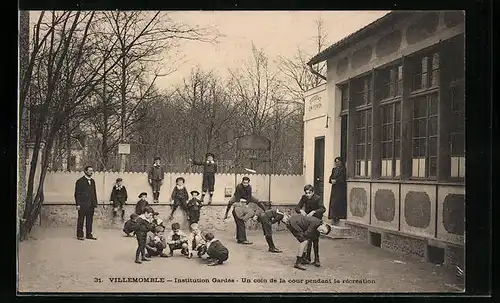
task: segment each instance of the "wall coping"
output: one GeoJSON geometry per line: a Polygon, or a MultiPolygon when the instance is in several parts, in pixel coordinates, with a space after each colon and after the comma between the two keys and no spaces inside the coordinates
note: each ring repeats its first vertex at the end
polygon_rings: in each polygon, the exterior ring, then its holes
{"type": "MultiPolygon", "coordinates": [[[[250,178],[253,176],[259,177],[260,176],[277,176],[302,177],[304,176],[301,174],[254,174],[250,173],[246,174],[242,173],[217,173],[214,175],[227,176],[235,176],[233,175],[242,176],[249,176],[250,178]]],[[[130,172],[108,171],[94,171],[94,174],[114,174],[129,175],[133,174],[138,175],[140,174],[147,175],[147,172],[130,172]]],[[[78,173],[83,175],[83,170],[70,171],[56,170],[47,170],[47,174],[73,174],[78,173]]],[[[169,172],[165,172],[164,175],[194,175],[198,176],[204,174],[202,173],[169,172]]]]}
{"type": "Polygon", "coordinates": [[[406,180],[399,180],[377,179],[370,179],[350,178],[352,179],[347,179],[347,182],[358,183],[383,183],[396,184],[400,184],[407,185],[405,184],[414,185],[429,185],[446,186],[465,187],[464,183],[449,182],[437,181],[428,181],[406,180]]]}

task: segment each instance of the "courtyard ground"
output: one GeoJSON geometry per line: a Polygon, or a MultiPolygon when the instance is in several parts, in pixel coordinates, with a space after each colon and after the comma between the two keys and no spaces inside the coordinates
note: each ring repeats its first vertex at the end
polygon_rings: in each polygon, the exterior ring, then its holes
{"type": "Polygon", "coordinates": [[[261,231],[248,231],[248,238],[254,245],[238,245],[234,238],[234,231],[218,231],[216,235],[230,250],[229,260],[222,266],[206,267],[206,261],[197,258],[187,259],[178,252],[171,258],[152,257],[152,261],[141,264],[134,263],[136,244],[135,238],[127,238],[117,229],[97,229],[93,232],[99,240],[77,241],[74,228],[40,228],[35,229],[32,239],[19,243],[18,276],[18,292],[25,292],[176,292],[330,292],[460,292],[457,279],[449,270],[406,255],[377,248],[353,239],[320,239],[320,254],[322,267],[318,268],[311,265],[304,271],[292,268],[298,243],[288,231],[282,231],[275,233],[275,244],[284,251],[280,254],[267,253],[267,246],[261,231]],[[110,278],[128,278],[150,277],[164,278],[164,282],[154,283],[111,283],[110,278]],[[210,282],[176,282],[175,279],[202,278],[210,282]]]}

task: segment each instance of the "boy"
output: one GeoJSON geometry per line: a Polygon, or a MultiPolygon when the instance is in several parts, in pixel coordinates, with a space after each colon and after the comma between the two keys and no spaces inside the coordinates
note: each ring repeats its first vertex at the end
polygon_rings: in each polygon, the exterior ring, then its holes
{"type": "Polygon", "coordinates": [[[191,233],[190,236],[189,241],[191,244],[191,249],[192,251],[196,251],[199,258],[200,258],[206,253],[207,249],[206,245],[206,241],[203,236],[201,231],[197,223],[194,223],[190,225],[191,229],[191,233]]]}
{"type": "Polygon", "coordinates": [[[134,236],[130,234],[135,233],[135,229],[137,224],[137,221],[136,223],[138,217],[137,214],[134,213],[130,215],[130,219],[126,221],[123,228],[123,232],[125,233],[127,237],[132,236],[134,236]]]}
{"type": "Polygon", "coordinates": [[[192,199],[188,201],[187,206],[187,217],[190,227],[193,223],[197,223],[199,222],[200,214],[200,210],[203,205],[201,201],[197,198],[199,194],[199,192],[195,190],[194,190],[190,192],[192,199]]]}
{"type": "Polygon", "coordinates": [[[171,213],[169,217],[169,221],[173,219],[173,215],[177,208],[180,206],[182,211],[184,211],[184,215],[187,215],[185,214],[186,208],[186,203],[189,198],[188,193],[184,185],[185,181],[186,180],[182,177],[178,177],[176,180],[176,185],[173,190],[171,196],[171,201],[172,209],[171,213]]]}
{"type": "Polygon", "coordinates": [[[209,262],[208,266],[214,266],[223,264],[223,262],[227,260],[229,255],[228,249],[217,239],[216,239],[212,233],[207,233],[205,237],[208,242],[207,243],[207,253],[209,257],[210,262],[209,262]]]}
{"type": "Polygon", "coordinates": [[[312,216],[304,216],[300,214],[295,214],[290,216],[286,213],[281,221],[286,224],[287,228],[295,237],[300,243],[297,254],[296,261],[294,265],[294,269],[295,268],[303,270],[307,269],[303,265],[303,254],[306,247],[308,241],[314,240],[319,237],[320,234],[327,234],[331,231],[331,227],[320,219],[316,217],[312,216]]]}
{"type": "Polygon", "coordinates": [[[272,225],[276,223],[280,223],[284,216],[284,213],[283,213],[277,209],[271,209],[261,212],[257,212],[253,219],[261,223],[263,232],[268,246],[268,251],[274,253],[280,253],[283,252],[276,247],[273,241],[272,232],[272,225]]]}
{"type": "Polygon", "coordinates": [[[149,207],[149,204],[147,200],[147,194],[146,192],[142,192],[138,197],[140,199],[137,203],[135,208],[135,212],[138,216],[142,215],[147,207],[149,207]]]}
{"type": "Polygon", "coordinates": [[[214,154],[210,153],[206,153],[206,159],[204,162],[198,161],[192,161],[193,165],[203,166],[203,171],[202,192],[201,201],[204,201],[205,196],[208,190],[209,194],[209,200],[208,205],[212,204],[212,199],[214,191],[215,181],[215,175],[217,172],[217,165],[214,160],[214,154]]]}
{"type": "Polygon", "coordinates": [[[110,200],[112,202],[113,206],[113,219],[116,217],[118,209],[120,209],[121,215],[121,219],[123,222],[124,218],[125,211],[123,207],[126,202],[128,197],[127,195],[127,191],[124,185],[122,185],[122,178],[116,178],[116,183],[112,190],[110,200]]]}
{"type": "MultiPolygon", "coordinates": [[[[314,193],[314,187],[309,184],[304,186],[304,194],[301,198],[295,209],[296,212],[301,214],[304,216],[313,216],[321,220],[326,209],[324,206],[322,198],[318,195],[314,193]]],[[[313,246],[315,258],[313,264],[318,267],[320,266],[319,255],[319,236],[312,241],[308,241],[307,248],[304,254],[303,262],[306,264],[311,263],[311,246],[313,246]]]]}
{"type": "Polygon", "coordinates": [[[180,249],[182,254],[186,256],[190,259],[192,257],[192,253],[189,251],[188,238],[181,230],[180,232],[180,224],[178,223],[173,223],[171,227],[173,229],[170,233],[167,238],[167,243],[169,247],[170,250],[169,257],[173,256],[173,251],[176,250],[180,249]]]}
{"type": "Polygon", "coordinates": [[[159,217],[159,213],[155,211],[153,213],[152,226],[153,230],[154,229],[158,226],[162,227],[165,231],[165,226],[163,224],[163,220],[159,217]]]}
{"type": "Polygon", "coordinates": [[[251,214],[248,218],[244,213],[243,216],[237,214],[242,211],[245,213],[244,207],[248,207],[249,202],[253,202],[260,208],[264,211],[265,207],[252,195],[252,189],[250,184],[250,180],[247,176],[243,177],[243,178],[241,183],[236,186],[235,192],[233,196],[229,201],[226,210],[225,214],[224,219],[228,219],[228,213],[232,206],[234,206],[232,214],[235,220],[236,228],[236,239],[239,244],[244,244],[248,245],[253,243],[247,240],[246,233],[246,224],[245,226],[246,219],[253,217],[254,214],[251,214]],[[245,203],[240,202],[245,200],[245,203]]]}
{"type": "Polygon", "coordinates": [[[146,207],[143,214],[140,215],[137,219],[137,225],[135,230],[135,234],[137,239],[138,245],[136,252],[136,258],[135,263],[141,264],[141,261],[151,261],[145,257],[147,234],[151,229],[151,223],[153,211],[151,207],[146,207]]]}
{"type": "Polygon", "coordinates": [[[162,226],[156,226],[153,232],[149,232],[147,238],[146,242],[146,246],[147,252],[146,257],[158,256],[163,257],[167,257],[169,256],[162,251],[167,247],[167,245],[166,240],[164,236],[164,227],[162,226]]]}
{"type": "Polygon", "coordinates": [[[159,158],[158,156],[154,158],[154,163],[152,167],[150,169],[148,173],[148,180],[152,188],[153,193],[153,197],[154,203],[158,203],[161,185],[163,184],[164,174],[164,170],[160,163],[160,156],[159,158]]]}

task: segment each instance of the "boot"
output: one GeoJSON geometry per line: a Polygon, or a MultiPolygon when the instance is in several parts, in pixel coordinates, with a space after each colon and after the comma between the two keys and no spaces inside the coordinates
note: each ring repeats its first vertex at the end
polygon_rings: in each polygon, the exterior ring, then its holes
{"type": "Polygon", "coordinates": [[[304,253],[302,256],[301,260],[301,264],[309,264],[311,263],[311,259],[309,255],[306,254],[308,253],[304,253]]]}
{"type": "Polygon", "coordinates": [[[121,220],[124,221],[125,210],[122,210],[121,213],[121,220]]]}
{"type": "Polygon", "coordinates": [[[281,253],[282,251],[276,248],[274,244],[273,239],[271,235],[269,235],[265,236],[265,237],[268,244],[269,249],[267,250],[270,252],[277,253],[281,253]]]}
{"type": "Polygon", "coordinates": [[[318,258],[315,258],[314,262],[312,264],[316,267],[320,267],[321,265],[319,260],[319,256],[318,258]]]}
{"type": "Polygon", "coordinates": [[[210,194],[209,197],[208,205],[209,205],[213,202],[212,201],[213,194],[210,194]]]}
{"type": "Polygon", "coordinates": [[[141,260],[137,259],[136,258],[135,263],[140,264],[142,264],[141,260]]]}
{"type": "Polygon", "coordinates": [[[297,256],[297,257],[294,267],[295,268],[302,270],[306,270],[306,267],[305,267],[301,264],[303,260],[302,261],[302,257],[297,256]]]}

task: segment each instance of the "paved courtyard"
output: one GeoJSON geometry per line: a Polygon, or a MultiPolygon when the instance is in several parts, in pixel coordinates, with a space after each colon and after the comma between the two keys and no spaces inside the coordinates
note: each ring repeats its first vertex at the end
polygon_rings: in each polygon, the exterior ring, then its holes
{"type": "Polygon", "coordinates": [[[248,231],[248,238],[255,243],[247,246],[236,244],[232,230],[225,232],[218,231],[216,236],[227,246],[230,252],[229,260],[222,266],[205,266],[206,262],[195,257],[188,259],[177,253],[171,258],[152,258],[152,261],[141,264],[134,264],[136,239],[124,237],[118,229],[98,229],[94,231],[98,241],[76,241],[74,228],[39,228],[33,232],[33,238],[19,244],[19,262],[18,291],[23,292],[193,292],[356,292],[459,292],[456,277],[447,269],[398,253],[383,250],[352,239],[331,240],[322,238],[320,245],[322,267],[318,268],[311,265],[304,272],[293,268],[297,242],[287,231],[280,231],[275,236],[275,243],[284,251],[281,255],[268,253],[266,243],[261,231],[248,231]],[[126,283],[111,282],[112,278],[163,278],[161,282],[151,283],[130,282],[126,283]],[[193,279],[195,282],[179,282],[180,279],[193,279]],[[201,283],[194,279],[205,279],[201,283]]]}

